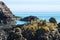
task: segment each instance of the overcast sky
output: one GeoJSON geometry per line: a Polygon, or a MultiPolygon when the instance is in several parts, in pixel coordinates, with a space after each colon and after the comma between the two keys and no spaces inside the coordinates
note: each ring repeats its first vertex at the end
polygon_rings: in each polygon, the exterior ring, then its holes
{"type": "Polygon", "coordinates": [[[1,1],[5,2],[8,7],[13,11],[20,12],[59,12],[60,10],[60,0],[1,0],[1,1]]]}

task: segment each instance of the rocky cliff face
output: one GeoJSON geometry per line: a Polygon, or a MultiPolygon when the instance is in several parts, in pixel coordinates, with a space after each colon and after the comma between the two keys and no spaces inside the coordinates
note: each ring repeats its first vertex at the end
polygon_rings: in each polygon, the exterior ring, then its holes
{"type": "Polygon", "coordinates": [[[13,17],[12,13],[8,7],[6,6],[4,2],[0,1],[0,10],[1,8],[4,14],[5,12],[6,17],[7,16],[13,17]]]}
{"type": "Polygon", "coordinates": [[[0,1],[0,23],[5,24],[15,24],[14,17],[14,16],[10,10],[5,4],[4,2],[0,1]]]}

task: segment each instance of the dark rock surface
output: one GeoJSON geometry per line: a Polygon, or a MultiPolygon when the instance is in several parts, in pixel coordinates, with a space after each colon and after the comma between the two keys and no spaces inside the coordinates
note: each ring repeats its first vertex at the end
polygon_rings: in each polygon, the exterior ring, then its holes
{"type": "Polygon", "coordinates": [[[17,19],[21,19],[21,17],[16,17],[18,16],[13,15],[9,8],[6,6],[4,2],[0,1],[0,22],[3,24],[15,24],[16,23],[15,20],[17,19]]]}
{"type": "Polygon", "coordinates": [[[30,21],[40,19],[38,17],[34,16],[27,16],[29,17],[25,17],[19,21],[27,21],[25,22],[30,21]]]}
{"type": "Polygon", "coordinates": [[[56,24],[58,25],[58,28],[60,34],[60,23],[56,24]]]}
{"type": "Polygon", "coordinates": [[[4,32],[1,28],[0,30],[0,40],[7,40],[7,36],[8,36],[5,31],[4,32]]]}

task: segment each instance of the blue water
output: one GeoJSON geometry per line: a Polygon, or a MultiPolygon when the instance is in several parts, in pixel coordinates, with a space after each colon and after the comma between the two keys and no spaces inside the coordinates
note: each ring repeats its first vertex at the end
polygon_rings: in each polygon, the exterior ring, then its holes
{"type": "MultiPolygon", "coordinates": [[[[40,19],[47,19],[45,20],[49,21],[49,18],[52,17],[56,18],[57,22],[60,22],[60,12],[15,12],[13,13],[17,16],[20,16],[24,18],[24,17],[31,16],[36,16],[40,19]]],[[[17,24],[22,24],[26,22],[17,21],[17,24]]]]}
{"type": "Polygon", "coordinates": [[[18,24],[23,24],[27,22],[16,20],[17,25],[18,24]]]}

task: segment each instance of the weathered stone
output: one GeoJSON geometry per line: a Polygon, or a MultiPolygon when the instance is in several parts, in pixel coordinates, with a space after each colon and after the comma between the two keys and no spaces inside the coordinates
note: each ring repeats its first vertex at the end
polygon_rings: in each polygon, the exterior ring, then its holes
{"type": "Polygon", "coordinates": [[[15,24],[16,23],[15,20],[20,20],[21,18],[22,17],[18,17],[14,15],[13,15],[9,8],[6,6],[4,2],[0,1],[0,23],[5,24],[15,24]],[[2,23],[1,21],[2,19],[2,23]]]}
{"type": "Polygon", "coordinates": [[[40,19],[35,16],[29,16],[28,17],[24,17],[24,18],[20,20],[22,21],[30,21],[40,19]]]}

